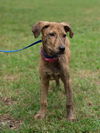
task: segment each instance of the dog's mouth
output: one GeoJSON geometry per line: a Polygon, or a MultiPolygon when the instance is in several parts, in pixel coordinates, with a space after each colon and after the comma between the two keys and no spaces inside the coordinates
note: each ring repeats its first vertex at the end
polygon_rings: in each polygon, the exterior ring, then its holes
{"type": "Polygon", "coordinates": [[[43,47],[43,49],[44,53],[50,57],[60,57],[61,54],[62,56],[65,52],[66,51],[57,50],[53,50],[50,48],[43,47]]]}
{"type": "Polygon", "coordinates": [[[60,51],[59,50],[58,55],[61,55],[65,53],[65,51],[60,51]]]}
{"type": "Polygon", "coordinates": [[[59,57],[59,56],[64,54],[66,52],[62,51],[58,51],[56,52],[52,51],[49,53],[51,57],[52,56],[59,57]]]}

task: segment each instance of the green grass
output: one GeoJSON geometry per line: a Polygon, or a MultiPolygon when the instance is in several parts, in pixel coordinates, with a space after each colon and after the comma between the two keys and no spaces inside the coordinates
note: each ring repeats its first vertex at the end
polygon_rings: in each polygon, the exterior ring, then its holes
{"type": "Polygon", "coordinates": [[[60,22],[61,21],[69,22],[72,26],[75,35],[73,39],[70,39],[71,43],[71,50],[72,56],[70,66],[70,71],[74,96],[75,113],[78,121],[72,122],[68,122],[65,118],[66,111],[65,106],[66,102],[63,87],[59,90],[53,85],[55,89],[49,92],[48,101],[48,112],[47,117],[43,120],[34,120],[33,118],[34,114],[38,111],[39,107],[39,99],[40,83],[38,69],[40,44],[24,51],[18,53],[14,53],[10,54],[0,53],[0,133],[100,133],[100,92],[99,88],[100,84],[100,27],[100,0],[48,0],[26,0],[22,1],[18,0],[0,0],[0,49],[18,49],[23,47],[35,41],[32,34],[31,29],[32,25],[36,22],[40,20],[56,21],[60,22]],[[13,125],[10,129],[9,125],[12,121],[13,125]],[[5,115],[9,115],[7,119],[5,115]]]}

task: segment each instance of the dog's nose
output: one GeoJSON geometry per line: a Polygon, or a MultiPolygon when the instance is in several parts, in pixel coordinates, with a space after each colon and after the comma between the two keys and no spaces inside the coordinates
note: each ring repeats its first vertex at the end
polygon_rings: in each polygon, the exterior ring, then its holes
{"type": "Polygon", "coordinates": [[[65,49],[65,46],[61,45],[60,47],[59,45],[59,50],[62,51],[66,50],[65,49]]]}

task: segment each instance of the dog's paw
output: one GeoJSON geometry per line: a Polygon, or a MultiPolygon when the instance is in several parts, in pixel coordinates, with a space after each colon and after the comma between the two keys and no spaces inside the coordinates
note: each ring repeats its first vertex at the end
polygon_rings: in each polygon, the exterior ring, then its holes
{"type": "Polygon", "coordinates": [[[67,120],[72,122],[76,120],[75,116],[73,114],[72,116],[68,116],[67,119],[67,120]]]}
{"type": "Polygon", "coordinates": [[[45,113],[41,112],[37,113],[34,117],[36,119],[43,119],[45,117],[45,113]]]}

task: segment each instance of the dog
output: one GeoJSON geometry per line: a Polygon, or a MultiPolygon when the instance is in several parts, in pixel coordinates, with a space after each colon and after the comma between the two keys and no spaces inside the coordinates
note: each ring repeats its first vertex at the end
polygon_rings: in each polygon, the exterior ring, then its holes
{"type": "Polygon", "coordinates": [[[59,85],[59,80],[61,80],[63,82],[66,96],[67,98],[66,102],[67,113],[66,118],[71,121],[75,119],[74,117],[73,104],[73,100],[72,89],[70,83],[69,66],[68,66],[70,59],[70,43],[66,34],[68,31],[70,38],[72,38],[74,34],[71,29],[70,25],[64,22],[61,23],[55,22],[41,21],[32,26],[32,31],[33,33],[35,38],[37,38],[42,32],[42,39],[41,54],[40,65],[39,69],[41,81],[41,85],[40,102],[40,109],[38,113],[34,116],[36,120],[37,119],[42,119],[46,116],[47,108],[47,97],[48,93],[49,85],[50,80],[55,80],[57,85],[59,85]]]}

